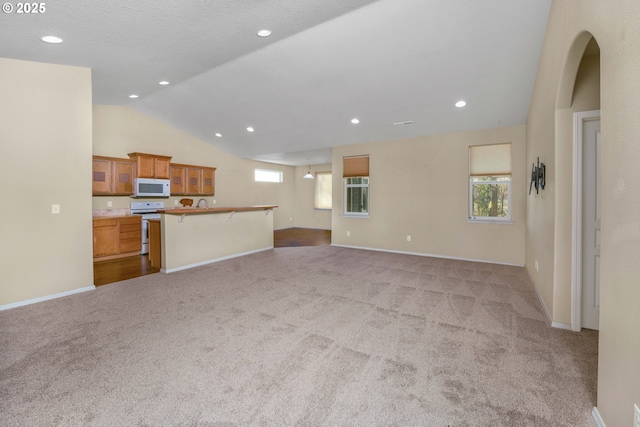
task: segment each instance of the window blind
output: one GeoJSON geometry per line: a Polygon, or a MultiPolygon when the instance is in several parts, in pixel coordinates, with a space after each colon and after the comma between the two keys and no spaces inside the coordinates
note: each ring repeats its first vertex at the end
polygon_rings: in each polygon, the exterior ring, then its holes
{"type": "Polygon", "coordinates": [[[360,177],[365,177],[369,176],[369,155],[365,155],[361,156],[343,157],[343,178],[360,177]]]}
{"type": "Polygon", "coordinates": [[[315,207],[318,209],[332,209],[332,172],[316,172],[316,180],[315,203],[315,207]]]}
{"type": "Polygon", "coordinates": [[[511,175],[511,143],[504,143],[500,144],[475,146],[469,146],[469,162],[470,176],[504,176],[511,175]]]}

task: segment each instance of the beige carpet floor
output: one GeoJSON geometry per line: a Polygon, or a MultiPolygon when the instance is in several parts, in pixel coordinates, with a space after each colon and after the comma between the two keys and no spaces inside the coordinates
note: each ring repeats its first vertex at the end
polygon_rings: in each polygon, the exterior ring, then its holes
{"type": "Polygon", "coordinates": [[[574,333],[550,328],[523,268],[322,246],[297,248],[280,248],[176,273],[150,275],[101,287],[94,291],[0,312],[0,425],[5,426],[293,426],[594,426],[590,413],[595,403],[597,359],[597,331],[574,333]]]}

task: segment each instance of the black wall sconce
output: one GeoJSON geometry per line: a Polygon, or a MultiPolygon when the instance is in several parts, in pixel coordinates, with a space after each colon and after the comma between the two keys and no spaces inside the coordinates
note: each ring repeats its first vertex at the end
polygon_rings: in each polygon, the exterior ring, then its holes
{"type": "Polygon", "coordinates": [[[538,194],[540,189],[545,189],[545,184],[546,168],[544,163],[540,163],[538,156],[537,161],[537,165],[535,164],[532,165],[531,179],[529,191],[529,195],[531,192],[532,186],[535,186],[536,194],[538,194]]]}

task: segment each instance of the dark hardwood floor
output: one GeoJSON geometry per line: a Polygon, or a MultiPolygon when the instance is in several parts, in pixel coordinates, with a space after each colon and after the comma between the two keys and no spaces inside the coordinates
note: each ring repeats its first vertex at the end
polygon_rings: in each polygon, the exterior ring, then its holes
{"type": "MultiPolygon", "coordinates": [[[[148,257],[148,255],[139,255],[135,256],[104,261],[94,262],[94,285],[99,286],[124,280],[158,272],[160,269],[151,267],[148,257]]],[[[274,231],[274,247],[315,246],[331,244],[331,230],[322,230],[299,228],[290,228],[288,229],[278,230],[274,231]]]]}
{"type": "Polygon", "coordinates": [[[159,272],[158,268],[151,267],[147,254],[128,257],[104,261],[94,262],[94,285],[99,286],[136,277],[159,272]]]}
{"type": "Polygon", "coordinates": [[[323,230],[300,228],[290,228],[288,229],[278,230],[274,231],[274,247],[312,246],[329,245],[331,242],[331,230],[323,230]]]}

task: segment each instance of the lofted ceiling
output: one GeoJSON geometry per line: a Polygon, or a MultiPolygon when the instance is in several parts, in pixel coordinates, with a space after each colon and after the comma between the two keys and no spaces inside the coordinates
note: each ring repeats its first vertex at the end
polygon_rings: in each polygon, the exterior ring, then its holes
{"type": "Polygon", "coordinates": [[[240,157],[290,165],[330,163],[332,146],[525,124],[550,8],[551,0],[216,0],[192,2],[111,0],[103,3],[80,0],[47,1],[44,14],[0,14],[0,57],[92,68],[94,104],[127,105],[240,157]],[[46,35],[60,36],[65,42],[51,46],[39,40],[46,35]],[[272,30],[272,36],[262,38],[255,34],[262,29],[272,30]],[[462,99],[468,103],[463,109],[453,105],[462,99]],[[412,120],[410,127],[393,125],[412,120]],[[158,85],[164,79],[171,84],[158,85]]]}

